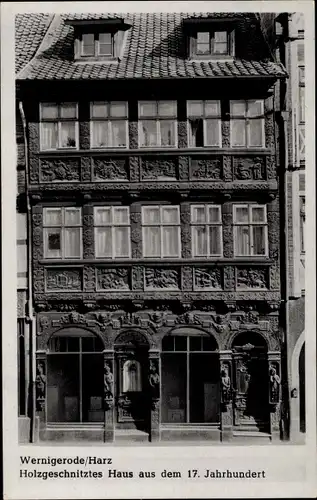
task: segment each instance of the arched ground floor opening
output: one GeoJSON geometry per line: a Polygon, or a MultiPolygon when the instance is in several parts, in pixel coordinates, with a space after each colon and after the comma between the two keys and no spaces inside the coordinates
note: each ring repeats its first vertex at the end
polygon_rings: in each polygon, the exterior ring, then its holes
{"type": "Polygon", "coordinates": [[[302,332],[295,345],[292,356],[291,369],[291,379],[292,383],[291,392],[291,433],[290,437],[292,442],[300,442],[304,443],[305,439],[306,425],[306,402],[305,379],[305,332],[302,332]]]}
{"type": "Polygon", "coordinates": [[[36,398],[36,410],[40,440],[80,441],[89,440],[110,442],[115,441],[206,440],[223,441],[229,439],[263,437],[270,440],[278,431],[280,388],[280,353],[268,351],[266,339],[259,332],[249,331],[232,335],[226,351],[220,350],[216,337],[200,328],[180,326],[164,333],[154,347],[149,334],[140,328],[125,329],[115,336],[111,348],[105,346],[102,338],[87,329],[75,327],[61,328],[50,337],[45,350],[37,353],[36,398]]]}

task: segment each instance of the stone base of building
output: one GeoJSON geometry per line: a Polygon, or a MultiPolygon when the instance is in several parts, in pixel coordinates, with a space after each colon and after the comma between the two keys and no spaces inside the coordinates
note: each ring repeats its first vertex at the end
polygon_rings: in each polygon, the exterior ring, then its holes
{"type": "Polygon", "coordinates": [[[18,439],[20,444],[25,444],[30,442],[30,418],[28,417],[23,416],[18,418],[18,439]]]}

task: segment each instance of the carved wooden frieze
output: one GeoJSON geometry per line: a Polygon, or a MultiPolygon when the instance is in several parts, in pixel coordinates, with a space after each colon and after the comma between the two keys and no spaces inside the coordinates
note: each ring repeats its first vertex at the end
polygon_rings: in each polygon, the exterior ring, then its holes
{"type": "Polygon", "coordinates": [[[62,159],[40,159],[40,181],[44,183],[57,182],[76,182],[80,181],[80,162],[78,158],[64,158],[62,159]]]}
{"type": "Polygon", "coordinates": [[[180,273],[179,269],[163,268],[158,268],[145,268],[145,289],[149,289],[153,290],[158,289],[179,290],[180,278],[180,273]]]}
{"type": "Polygon", "coordinates": [[[200,267],[194,269],[194,290],[205,290],[222,289],[222,274],[219,268],[200,267]]]}
{"type": "Polygon", "coordinates": [[[65,291],[82,291],[82,270],[80,269],[49,268],[45,269],[45,289],[48,291],[56,291],[60,290],[65,291]]]}
{"type": "Polygon", "coordinates": [[[199,158],[193,157],[190,162],[190,180],[204,180],[202,179],[210,180],[221,180],[223,177],[222,161],[221,158],[217,157],[206,158],[204,157],[199,158]]]}
{"type": "Polygon", "coordinates": [[[132,289],[135,290],[144,290],[144,267],[142,266],[133,266],[132,271],[132,289]]]}
{"type": "Polygon", "coordinates": [[[251,267],[247,268],[236,268],[236,285],[237,289],[268,289],[268,282],[269,284],[268,275],[268,268],[258,268],[251,267]]]}
{"type": "Polygon", "coordinates": [[[170,180],[177,179],[176,159],[172,158],[157,159],[155,158],[142,158],[141,163],[141,180],[170,180]]]}
{"type": "Polygon", "coordinates": [[[130,156],[129,159],[129,169],[130,181],[133,182],[139,182],[140,178],[140,158],[137,156],[130,156]]]}
{"type": "Polygon", "coordinates": [[[126,181],[130,178],[128,177],[127,160],[124,158],[93,158],[93,179],[96,181],[109,181],[113,182],[118,181],[126,181]]]}
{"type": "Polygon", "coordinates": [[[233,157],[233,165],[234,179],[237,180],[247,181],[248,180],[265,180],[266,175],[265,168],[265,157],[256,157],[252,158],[246,157],[233,157]]]}
{"type": "Polygon", "coordinates": [[[107,291],[116,290],[131,290],[130,270],[126,268],[97,268],[97,290],[109,290],[107,291]]]}
{"type": "Polygon", "coordinates": [[[178,168],[179,180],[181,181],[185,181],[185,182],[189,180],[189,157],[187,156],[179,156],[178,159],[178,168]]]}

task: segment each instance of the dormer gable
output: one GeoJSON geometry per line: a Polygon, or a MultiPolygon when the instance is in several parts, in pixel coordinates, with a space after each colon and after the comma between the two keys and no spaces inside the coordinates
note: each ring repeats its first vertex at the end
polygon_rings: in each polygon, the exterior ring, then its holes
{"type": "Polygon", "coordinates": [[[79,62],[119,61],[122,57],[125,35],[126,31],[130,29],[131,25],[125,22],[124,18],[109,18],[105,19],[92,19],[66,20],[64,24],[71,25],[74,29],[74,61],[79,62]]]}
{"type": "Polygon", "coordinates": [[[184,20],[184,30],[187,41],[187,55],[188,59],[211,60],[233,59],[235,55],[235,31],[237,23],[239,19],[231,18],[214,18],[210,17],[206,18],[193,17],[184,20]]]}

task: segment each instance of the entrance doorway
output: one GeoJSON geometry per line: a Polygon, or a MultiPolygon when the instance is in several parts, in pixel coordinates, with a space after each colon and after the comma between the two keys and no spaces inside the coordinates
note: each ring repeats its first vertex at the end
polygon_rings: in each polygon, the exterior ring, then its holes
{"type": "Polygon", "coordinates": [[[269,381],[267,351],[267,346],[265,340],[258,334],[253,332],[238,335],[235,339],[232,347],[233,355],[234,416],[234,426],[239,429],[252,430],[264,432],[269,432],[269,381]]]}
{"type": "Polygon", "coordinates": [[[150,394],[148,378],[149,366],[148,343],[144,335],[137,332],[121,333],[115,342],[116,380],[116,429],[136,429],[148,433],[150,424],[150,394]]]}

